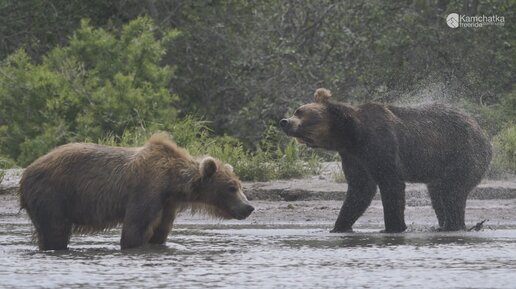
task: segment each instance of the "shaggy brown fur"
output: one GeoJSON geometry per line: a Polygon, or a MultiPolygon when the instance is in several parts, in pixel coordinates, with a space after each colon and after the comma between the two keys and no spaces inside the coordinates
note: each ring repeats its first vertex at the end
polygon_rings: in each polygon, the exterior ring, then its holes
{"type": "Polygon", "coordinates": [[[351,231],[355,222],[369,206],[378,186],[380,190],[384,211],[385,231],[390,232],[400,232],[406,229],[404,217],[405,199],[405,182],[426,183],[441,230],[461,230],[465,228],[464,218],[467,195],[479,183],[491,160],[491,145],[476,122],[470,117],[452,108],[443,105],[435,104],[417,107],[399,107],[374,103],[365,104],[355,107],[333,101],[329,90],[319,88],[314,95],[314,103],[307,104],[298,108],[292,117],[280,121],[280,125],[287,135],[294,137],[311,147],[318,147],[339,152],[342,160],[342,166],[348,182],[348,192],[334,227],[333,232],[351,231]]]}
{"type": "Polygon", "coordinates": [[[61,146],[35,161],[24,171],[20,184],[20,207],[26,209],[35,227],[40,249],[66,249],[72,232],[87,233],[108,229],[122,223],[121,248],[137,247],[147,243],[164,244],[178,212],[189,209],[194,212],[203,212],[218,218],[228,218],[244,219],[254,210],[242,192],[241,184],[231,167],[209,157],[199,161],[191,157],[186,150],[178,147],[164,134],[154,134],[145,146],[136,148],[111,147],[93,144],[74,143],[61,146]]]}

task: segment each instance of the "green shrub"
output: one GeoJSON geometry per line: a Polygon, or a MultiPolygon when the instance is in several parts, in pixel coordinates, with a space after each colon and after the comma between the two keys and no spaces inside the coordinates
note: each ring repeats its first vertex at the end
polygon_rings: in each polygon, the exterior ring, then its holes
{"type": "Polygon", "coordinates": [[[494,155],[491,170],[493,174],[499,174],[505,172],[516,174],[516,125],[510,125],[493,138],[493,145],[494,155]]]}
{"type": "MultiPolygon", "coordinates": [[[[270,149],[266,151],[260,149],[254,152],[247,149],[242,142],[232,136],[213,136],[206,121],[200,121],[190,117],[169,125],[161,125],[161,130],[169,132],[172,138],[178,145],[187,149],[192,156],[201,157],[208,154],[233,166],[236,174],[244,181],[264,181],[276,179],[296,178],[318,173],[320,166],[320,158],[313,152],[308,150],[303,146],[299,146],[294,140],[290,140],[284,149],[274,142],[262,142],[261,146],[265,146],[270,149]]],[[[153,131],[140,127],[133,130],[127,130],[120,136],[109,136],[97,140],[99,144],[118,146],[142,146],[151,135],[153,131]]]]}
{"type": "Polygon", "coordinates": [[[168,86],[173,76],[173,68],[162,64],[165,53],[165,45],[180,34],[174,30],[158,34],[150,18],[142,17],[130,22],[117,31],[93,28],[87,20],[83,20],[80,27],[69,39],[68,45],[52,49],[37,63],[21,48],[0,63],[0,154],[14,160],[20,165],[25,166],[54,147],[65,143],[78,141],[94,142],[116,146],[138,146],[143,144],[154,131],[168,131],[179,146],[186,147],[193,156],[211,155],[233,165],[237,174],[244,180],[265,180],[283,178],[299,177],[318,171],[318,157],[312,152],[298,146],[293,140],[289,140],[272,125],[268,127],[256,149],[250,152],[239,139],[228,136],[213,136],[207,122],[188,117],[178,122],[176,104],[179,98],[170,92],[168,86]]]}
{"type": "Polygon", "coordinates": [[[275,152],[271,152],[261,151],[251,152],[245,149],[242,143],[235,139],[227,137],[217,139],[206,148],[209,155],[216,157],[232,165],[242,180],[253,181],[265,181],[275,179],[299,178],[308,175],[312,175],[318,173],[320,166],[320,160],[313,152],[307,157],[303,157],[299,147],[293,139],[284,149],[278,147],[275,152]]]}
{"type": "Polygon", "coordinates": [[[57,145],[67,142],[111,138],[117,143],[126,131],[134,132],[139,128],[153,129],[175,121],[177,113],[175,105],[178,98],[169,92],[168,85],[173,75],[173,68],[160,63],[166,51],[163,46],[178,35],[177,31],[170,31],[160,36],[156,34],[154,24],[149,18],[142,17],[134,20],[122,27],[121,31],[112,32],[91,27],[87,20],[82,21],[80,27],[70,39],[68,46],[55,48],[44,56],[41,63],[35,63],[22,48],[10,55],[0,64],[0,154],[16,160],[18,164],[24,166],[57,145]]]}
{"type": "Polygon", "coordinates": [[[498,134],[507,127],[507,124],[516,121],[516,87],[508,93],[503,95],[498,103],[490,105],[483,105],[465,100],[460,104],[475,118],[479,124],[490,136],[494,136],[498,134]]]}
{"type": "Polygon", "coordinates": [[[0,156],[0,183],[2,182],[5,175],[5,171],[4,169],[12,168],[15,165],[13,161],[7,158],[0,156]]]}
{"type": "Polygon", "coordinates": [[[6,157],[0,156],[0,169],[7,169],[15,167],[15,162],[12,160],[6,157]]]}
{"type": "Polygon", "coordinates": [[[207,126],[207,122],[197,121],[188,117],[185,121],[175,124],[171,131],[173,138],[181,145],[187,148],[191,154],[199,156],[206,154],[220,159],[232,165],[241,179],[247,181],[264,181],[278,179],[297,178],[318,173],[320,166],[320,158],[312,151],[310,151],[303,146],[299,146],[293,139],[288,140],[287,145],[282,145],[285,139],[280,139],[284,136],[278,133],[277,128],[271,125],[264,133],[261,139],[258,149],[254,151],[248,150],[241,141],[228,135],[215,137],[211,136],[211,131],[207,126]]]}
{"type": "Polygon", "coordinates": [[[341,165],[339,165],[338,168],[331,173],[333,177],[334,182],[339,183],[347,183],[347,180],[345,175],[341,167],[341,165]]]}

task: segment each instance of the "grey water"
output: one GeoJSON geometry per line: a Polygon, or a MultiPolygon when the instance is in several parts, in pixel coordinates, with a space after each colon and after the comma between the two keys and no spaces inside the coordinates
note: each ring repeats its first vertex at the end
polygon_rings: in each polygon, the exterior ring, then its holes
{"type": "Polygon", "coordinates": [[[30,239],[33,230],[28,220],[15,215],[2,215],[0,221],[0,288],[337,288],[516,288],[516,229],[503,228],[474,232],[443,233],[437,232],[417,232],[398,234],[383,234],[367,228],[359,228],[356,233],[338,234],[328,234],[329,225],[258,225],[190,224],[178,225],[170,236],[166,246],[150,247],[125,251],[120,250],[118,245],[120,234],[119,229],[93,235],[73,236],[68,251],[39,251],[30,239]]]}

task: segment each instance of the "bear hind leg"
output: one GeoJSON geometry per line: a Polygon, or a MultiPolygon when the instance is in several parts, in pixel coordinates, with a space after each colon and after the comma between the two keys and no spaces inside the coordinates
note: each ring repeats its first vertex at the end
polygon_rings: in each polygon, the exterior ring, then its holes
{"type": "Polygon", "coordinates": [[[32,220],[35,226],[39,249],[42,250],[66,250],[69,242],[72,230],[72,224],[64,215],[54,212],[46,212],[40,210],[32,220]]]}
{"type": "Polygon", "coordinates": [[[467,194],[463,189],[457,189],[453,190],[449,190],[447,194],[443,195],[443,202],[445,209],[445,220],[443,230],[446,231],[457,231],[465,229],[465,213],[467,194]]]}
{"type": "Polygon", "coordinates": [[[71,235],[71,231],[72,225],[70,224],[67,228],[63,227],[63,228],[57,231],[53,232],[37,232],[38,238],[38,245],[40,250],[67,250],[69,241],[71,235]]]}
{"type": "Polygon", "coordinates": [[[437,207],[434,206],[435,211],[439,221],[440,229],[444,231],[457,231],[465,229],[465,213],[467,196],[476,184],[474,185],[468,185],[454,179],[454,183],[445,182],[435,185],[429,185],[429,190],[432,200],[432,204],[434,204],[434,196],[437,200],[437,207]],[[441,204],[439,206],[439,199],[441,204]]]}
{"type": "Polygon", "coordinates": [[[432,206],[435,212],[437,219],[438,219],[439,229],[443,229],[445,224],[446,216],[445,209],[442,197],[443,195],[443,191],[438,187],[440,186],[428,184],[427,187],[431,201],[432,206]]]}

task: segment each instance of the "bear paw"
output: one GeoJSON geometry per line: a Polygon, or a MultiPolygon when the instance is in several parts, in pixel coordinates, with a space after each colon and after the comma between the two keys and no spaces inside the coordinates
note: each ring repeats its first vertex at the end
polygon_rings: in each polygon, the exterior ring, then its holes
{"type": "Polygon", "coordinates": [[[331,230],[330,233],[352,233],[353,231],[353,229],[351,228],[343,229],[337,228],[335,228],[331,230]]]}

